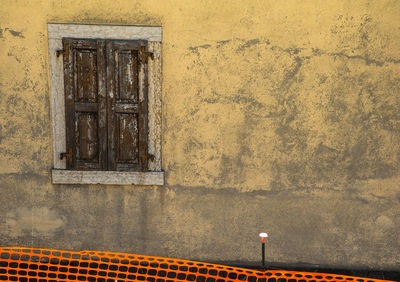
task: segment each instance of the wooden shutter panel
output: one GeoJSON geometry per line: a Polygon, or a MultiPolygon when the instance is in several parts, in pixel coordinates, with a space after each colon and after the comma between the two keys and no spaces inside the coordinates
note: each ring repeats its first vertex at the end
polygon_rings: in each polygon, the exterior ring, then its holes
{"type": "Polygon", "coordinates": [[[143,50],[146,45],[145,41],[111,41],[106,41],[107,73],[107,87],[108,95],[107,108],[108,116],[107,120],[108,124],[108,170],[139,170],[143,171],[147,170],[147,135],[147,114],[147,64],[142,61],[143,50]]]}
{"type": "Polygon", "coordinates": [[[67,161],[67,169],[92,170],[102,170],[107,169],[106,106],[105,75],[105,46],[104,41],[98,40],[85,40],[63,39],[64,55],[64,81],[66,112],[66,140],[67,152],[72,152],[72,156],[67,161]]]}

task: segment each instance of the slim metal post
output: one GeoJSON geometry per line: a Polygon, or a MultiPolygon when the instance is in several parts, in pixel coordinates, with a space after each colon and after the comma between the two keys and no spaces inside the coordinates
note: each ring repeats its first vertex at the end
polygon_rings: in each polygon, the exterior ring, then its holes
{"type": "Polygon", "coordinates": [[[265,245],[266,239],[268,236],[268,234],[266,233],[260,233],[259,235],[261,238],[262,257],[262,266],[264,270],[266,269],[265,264],[265,245]]]}

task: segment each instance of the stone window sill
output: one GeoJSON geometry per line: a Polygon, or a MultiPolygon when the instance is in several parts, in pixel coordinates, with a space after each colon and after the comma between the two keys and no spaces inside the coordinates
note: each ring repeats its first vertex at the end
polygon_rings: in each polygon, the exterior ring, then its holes
{"type": "Polygon", "coordinates": [[[52,184],[99,184],[122,185],[157,185],[159,186],[164,185],[164,171],[138,172],[130,172],[108,171],[81,171],[75,170],[53,169],[52,172],[52,184]]]}

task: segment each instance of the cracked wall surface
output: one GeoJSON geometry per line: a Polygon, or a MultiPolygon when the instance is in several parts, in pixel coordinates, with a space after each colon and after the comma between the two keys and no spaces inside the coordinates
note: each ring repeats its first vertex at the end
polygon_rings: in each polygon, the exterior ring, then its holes
{"type": "Polygon", "coordinates": [[[334,267],[387,269],[400,270],[400,152],[400,3],[396,1],[321,1],[317,0],[297,1],[185,1],[181,0],[117,1],[53,1],[1,0],[0,17],[0,245],[11,245],[82,250],[87,249],[128,252],[220,262],[237,262],[243,264],[259,264],[258,232],[269,232],[267,261],[289,265],[312,264],[334,267]],[[48,50],[47,23],[65,23],[162,26],[162,117],[157,117],[162,123],[162,167],[166,175],[164,187],[88,185],[52,185],[50,172],[53,165],[48,50]]]}

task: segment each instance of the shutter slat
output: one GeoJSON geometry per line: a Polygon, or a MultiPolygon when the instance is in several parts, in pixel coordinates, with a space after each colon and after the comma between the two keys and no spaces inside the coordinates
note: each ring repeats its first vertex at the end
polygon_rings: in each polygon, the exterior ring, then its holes
{"type": "Polygon", "coordinates": [[[97,98],[97,50],[79,49],[75,49],[75,63],[74,61],[76,71],[75,72],[75,76],[76,94],[75,101],[81,101],[96,102],[97,98]]]}
{"type": "Polygon", "coordinates": [[[108,134],[107,139],[108,142],[107,153],[108,158],[107,163],[108,170],[116,170],[116,160],[115,131],[115,127],[114,123],[115,117],[114,111],[115,107],[115,62],[113,46],[112,41],[106,41],[106,64],[107,68],[106,71],[107,95],[107,130],[108,134]]]}
{"type": "Polygon", "coordinates": [[[72,154],[66,162],[67,165],[67,169],[75,169],[75,164],[76,160],[75,156],[76,154],[74,122],[75,118],[74,101],[74,86],[73,88],[74,80],[74,71],[73,56],[72,51],[71,40],[63,39],[63,48],[65,51],[63,58],[64,74],[65,107],[66,131],[66,152],[72,152],[72,154]]]}
{"type": "Polygon", "coordinates": [[[89,103],[75,102],[74,108],[76,112],[98,112],[99,110],[99,104],[97,103],[89,103]]]}
{"type": "Polygon", "coordinates": [[[148,44],[140,46],[142,47],[139,50],[140,65],[139,72],[139,115],[138,119],[139,125],[139,157],[142,171],[147,171],[148,165],[148,93],[148,63],[141,63],[146,61],[144,52],[148,44]]]}
{"type": "Polygon", "coordinates": [[[118,53],[118,61],[117,70],[118,70],[116,78],[117,80],[117,98],[119,102],[127,102],[138,103],[138,95],[139,91],[138,86],[138,50],[125,50],[118,53]]]}
{"type": "Polygon", "coordinates": [[[98,132],[100,140],[99,147],[100,165],[100,169],[107,170],[107,161],[108,157],[107,148],[107,103],[106,67],[106,63],[105,44],[104,40],[98,40],[97,43],[98,57],[97,61],[98,73],[98,94],[99,100],[98,104],[99,120],[98,125],[99,127],[98,132]]]}
{"type": "Polygon", "coordinates": [[[119,103],[115,105],[115,112],[118,113],[138,113],[139,109],[139,108],[138,104],[131,104],[119,103]]]}
{"type": "Polygon", "coordinates": [[[75,126],[76,134],[77,155],[77,159],[81,161],[88,162],[97,162],[98,154],[98,146],[99,140],[97,132],[98,132],[97,123],[98,125],[98,117],[97,113],[87,113],[84,112],[76,114],[75,126]]]}
{"type": "Polygon", "coordinates": [[[116,113],[117,120],[116,124],[117,134],[118,132],[117,139],[118,143],[116,145],[117,150],[117,154],[116,158],[118,163],[131,164],[139,164],[138,144],[139,140],[138,121],[138,114],[124,114],[116,113]]]}

